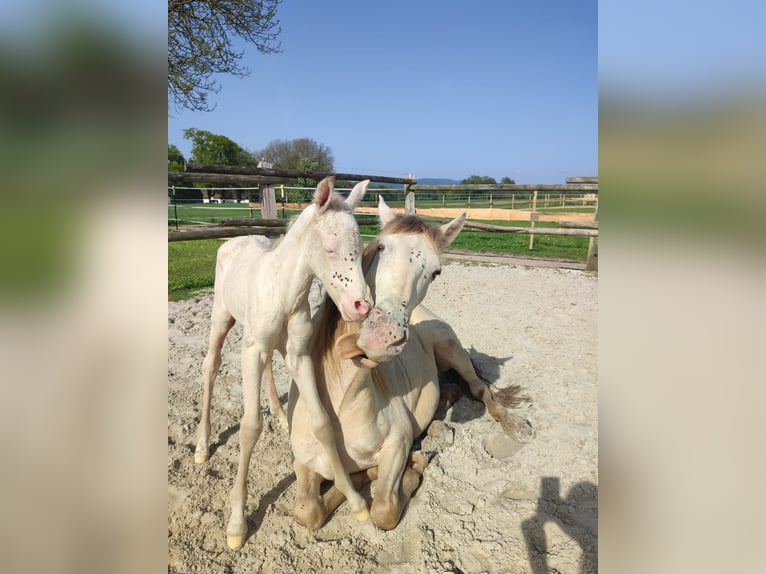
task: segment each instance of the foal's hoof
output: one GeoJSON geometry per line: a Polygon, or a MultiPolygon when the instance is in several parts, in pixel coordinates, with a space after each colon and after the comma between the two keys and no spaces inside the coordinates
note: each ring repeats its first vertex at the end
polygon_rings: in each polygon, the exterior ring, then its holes
{"type": "Polygon", "coordinates": [[[510,411],[510,409],[502,409],[495,413],[494,416],[501,426],[505,433],[516,440],[521,443],[527,443],[534,439],[536,435],[534,428],[528,420],[510,411]]]}
{"type": "Polygon", "coordinates": [[[536,432],[534,428],[528,420],[519,417],[510,434],[520,443],[527,443],[533,440],[536,436],[536,432]]]}
{"type": "Polygon", "coordinates": [[[196,454],[195,452],[194,458],[194,462],[197,464],[202,464],[208,461],[209,459],[209,454],[196,454]]]}
{"type": "Polygon", "coordinates": [[[227,535],[227,545],[230,549],[235,550],[239,549],[243,546],[245,541],[246,535],[227,535]]]}
{"type": "Polygon", "coordinates": [[[362,522],[367,521],[370,517],[369,509],[365,508],[364,509],[358,512],[354,513],[354,517],[357,521],[362,522]]]}

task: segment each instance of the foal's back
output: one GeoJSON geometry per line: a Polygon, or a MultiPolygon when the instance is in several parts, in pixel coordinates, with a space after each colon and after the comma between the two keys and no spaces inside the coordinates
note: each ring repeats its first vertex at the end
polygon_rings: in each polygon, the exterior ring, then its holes
{"type": "Polygon", "coordinates": [[[264,254],[272,250],[274,243],[266,237],[253,235],[237,237],[229,240],[220,247],[217,254],[215,284],[215,296],[224,300],[227,309],[237,321],[244,321],[250,292],[248,288],[248,282],[256,277],[255,268],[262,262],[264,254]]]}

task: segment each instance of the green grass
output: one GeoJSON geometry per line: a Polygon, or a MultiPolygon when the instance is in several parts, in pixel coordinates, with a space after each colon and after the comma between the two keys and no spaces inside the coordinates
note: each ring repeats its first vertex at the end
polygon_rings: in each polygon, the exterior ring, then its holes
{"type": "MultiPolygon", "coordinates": [[[[488,232],[464,229],[450,247],[458,249],[464,249],[473,251],[530,257],[561,259],[585,262],[590,238],[586,237],[540,235],[535,236],[533,250],[529,251],[529,235],[497,232],[488,232]]],[[[501,226],[520,227],[529,227],[529,221],[480,221],[482,222],[501,226]]],[[[379,231],[379,227],[362,225],[359,229],[364,236],[375,236],[379,231]]],[[[547,222],[537,222],[536,227],[541,228],[557,228],[558,224],[547,222]]],[[[365,237],[365,241],[369,241],[369,237],[365,237]]]]}
{"type": "MultiPolygon", "coordinates": [[[[559,236],[535,236],[534,249],[529,251],[529,235],[476,231],[467,229],[462,231],[451,247],[481,252],[498,253],[528,257],[535,257],[586,261],[589,239],[585,237],[559,236]]],[[[168,244],[168,298],[173,301],[187,299],[199,291],[213,286],[216,252],[224,240],[205,240],[172,242],[168,244]]],[[[366,242],[379,232],[378,225],[360,225],[360,230],[366,242]]],[[[486,221],[492,224],[499,225],[528,227],[530,222],[518,221],[503,222],[493,221],[486,221]]],[[[556,223],[538,222],[537,227],[557,227],[556,223]]],[[[220,219],[221,215],[216,215],[214,221],[220,219]]],[[[224,217],[237,217],[231,215],[224,217]]]]}
{"type": "Polygon", "coordinates": [[[213,287],[214,280],[216,253],[223,241],[215,239],[205,240],[172,242],[168,244],[168,300],[175,301],[185,299],[202,289],[213,287]]]}

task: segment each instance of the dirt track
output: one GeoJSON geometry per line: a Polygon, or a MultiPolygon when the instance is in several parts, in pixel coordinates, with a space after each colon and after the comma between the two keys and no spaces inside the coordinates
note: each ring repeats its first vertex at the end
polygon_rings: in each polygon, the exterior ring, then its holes
{"type": "MultiPolygon", "coordinates": [[[[551,572],[596,572],[597,527],[597,277],[580,271],[503,265],[466,265],[454,262],[445,265],[441,276],[432,286],[425,304],[450,323],[485,373],[501,387],[513,382],[524,385],[535,403],[522,411],[538,431],[535,440],[519,449],[479,405],[462,398],[445,416],[443,433],[423,439],[423,449],[437,451],[397,529],[381,532],[371,522],[357,524],[343,505],[320,531],[312,532],[295,523],[291,511],[295,490],[288,439],[270,415],[266,414],[266,428],[255,449],[250,472],[248,541],[240,551],[228,551],[225,542],[228,496],[236,470],[241,394],[239,355],[241,332],[236,326],[224,346],[224,362],[213,399],[213,443],[217,445],[208,464],[195,466],[191,456],[201,394],[200,366],[205,353],[211,296],[169,304],[168,485],[169,572],[254,572],[293,573],[314,572],[479,573],[544,572],[544,561],[551,572]]],[[[275,379],[280,393],[285,396],[289,380],[280,358],[275,363],[275,379]]]]}

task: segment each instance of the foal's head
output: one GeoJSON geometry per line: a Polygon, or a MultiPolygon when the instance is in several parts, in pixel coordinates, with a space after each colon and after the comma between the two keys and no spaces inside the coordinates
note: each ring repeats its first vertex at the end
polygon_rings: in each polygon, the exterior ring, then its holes
{"type": "Polygon", "coordinates": [[[308,264],[339,309],[344,320],[349,321],[360,321],[366,317],[371,306],[372,299],[362,271],[362,257],[363,245],[357,223],[352,212],[364,195],[369,179],[356,184],[346,200],[334,191],[334,177],[330,176],[320,181],[314,194],[313,204],[303,212],[310,216],[306,226],[306,253],[308,264]]]}
{"type": "Polygon", "coordinates": [[[376,304],[362,325],[357,345],[372,362],[382,362],[399,354],[407,342],[410,316],[414,308],[422,302],[431,283],[441,272],[440,253],[459,235],[465,220],[465,212],[452,221],[439,227],[431,227],[414,215],[397,215],[380,197],[379,206],[379,216],[383,229],[376,239],[365,250],[365,275],[376,304]]]}

